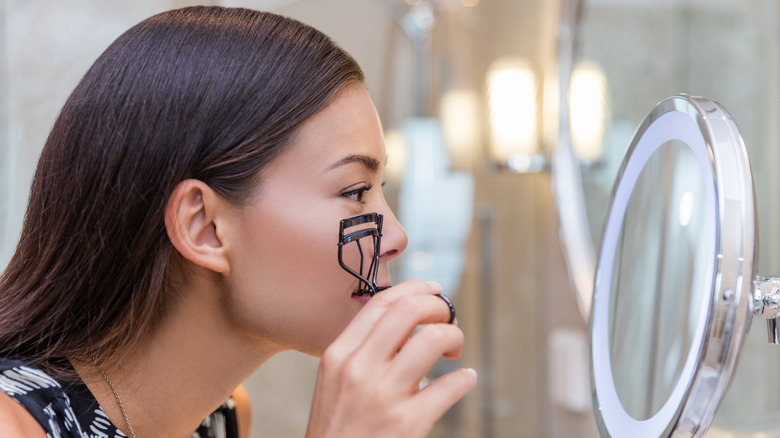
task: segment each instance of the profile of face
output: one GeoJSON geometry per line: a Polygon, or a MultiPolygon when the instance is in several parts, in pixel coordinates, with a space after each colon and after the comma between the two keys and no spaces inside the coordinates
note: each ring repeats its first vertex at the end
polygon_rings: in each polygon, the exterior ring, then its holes
{"type": "MultiPolygon", "coordinates": [[[[222,233],[229,233],[231,270],[225,281],[227,290],[225,304],[229,320],[242,332],[265,342],[319,356],[346,326],[370,297],[357,295],[358,280],[340,267],[338,261],[339,224],[343,218],[376,211],[384,216],[377,286],[390,286],[388,262],[406,248],[407,236],[384,199],[381,187],[386,156],[381,126],[372,100],[363,86],[353,85],[343,90],[328,106],[305,122],[295,134],[285,152],[263,171],[257,198],[247,205],[235,207],[232,226],[222,233]]],[[[345,258],[354,261],[359,257],[353,249],[345,258]]],[[[374,248],[368,248],[369,258],[374,248]]]]}

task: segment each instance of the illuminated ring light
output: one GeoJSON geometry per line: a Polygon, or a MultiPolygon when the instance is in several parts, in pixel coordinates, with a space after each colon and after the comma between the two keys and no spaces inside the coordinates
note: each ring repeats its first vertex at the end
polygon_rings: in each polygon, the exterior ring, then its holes
{"type": "MultiPolygon", "coordinates": [[[[599,420],[612,436],[650,437],[655,438],[666,435],[679,416],[680,410],[689,394],[702,350],[710,309],[707,300],[710,294],[703,294],[697,323],[690,348],[681,373],[669,397],[660,409],[651,417],[645,420],[638,420],[630,416],[623,407],[618,396],[613,377],[609,344],[609,308],[614,264],[617,246],[629,200],[641,173],[650,158],[659,147],[671,140],[679,140],[689,147],[695,156],[705,181],[707,205],[713,212],[718,211],[715,196],[715,178],[706,140],[703,136],[695,114],[675,108],[663,112],[657,108],[648,118],[644,132],[640,129],[636,134],[631,148],[621,170],[604,232],[604,237],[595,282],[591,324],[592,375],[594,390],[594,402],[599,420]]],[[[716,214],[707,215],[707,228],[703,240],[708,246],[704,259],[715,260],[716,230],[716,214]]],[[[714,274],[714,264],[709,264],[703,287],[708,291],[713,290],[714,274]]]]}

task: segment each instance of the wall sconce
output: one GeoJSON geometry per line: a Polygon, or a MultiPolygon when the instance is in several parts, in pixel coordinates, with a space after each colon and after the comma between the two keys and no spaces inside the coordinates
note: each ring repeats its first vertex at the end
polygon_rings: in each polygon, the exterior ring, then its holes
{"type": "Polygon", "coordinates": [[[391,129],[384,132],[385,147],[387,156],[387,163],[385,168],[385,172],[389,179],[393,181],[400,181],[406,168],[407,155],[406,142],[403,134],[398,129],[391,129]]]}
{"type": "Polygon", "coordinates": [[[543,167],[544,158],[534,158],[538,151],[539,146],[538,141],[537,88],[535,74],[529,62],[523,59],[510,58],[496,60],[490,67],[487,77],[487,85],[490,131],[490,146],[492,158],[502,165],[507,165],[512,170],[518,172],[535,171],[540,159],[543,167]]]}
{"type": "Polygon", "coordinates": [[[608,117],[608,92],[605,74],[598,64],[585,61],[580,63],[573,69],[569,92],[570,128],[573,153],[581,160],[590,163],[597,163],[601,158],[608,117]]]}
{"type": "Polygon", "coordinates": [[[453,169],[462,170],[470,170],[480,148],[480,99],[477,91],[465,89],[454,89],[446,92],[441,99],[439,111],[445,142],[453,169]]]}

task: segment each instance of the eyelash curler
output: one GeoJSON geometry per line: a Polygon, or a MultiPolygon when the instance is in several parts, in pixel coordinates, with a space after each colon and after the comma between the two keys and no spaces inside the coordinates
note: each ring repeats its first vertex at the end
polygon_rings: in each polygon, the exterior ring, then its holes
{"type": "Polygon", "coordinates": [[[339,232],[338,255],[339,264],[346,271],[359,280],[358,295],[363,296],[367,294],[371,296],[387,288],[376,285],[379,262],[383,215],[378,213],[369,213],[352,217],[341,220],[339,232]],[[347,266],[343,259],[343,247],[354,242],[357,246],[360,257],[358,271],[347,266]],[[364,277],[364,252],[360,240],[370,236],[374,249],[373,256],[364,277]],[[349,232],[349,229],[366,224],[366,227],[349,232]]]}
{"type": "MultiPolygon", "coordinates": [[[[377,287],[376,280],[378,271],[382,230],[383,214],[369,213],[344,219],[340,223],[338,249],[338,258],[340,266],[353,276],[359,280],[357,295],[361,296],[368,295],[372,296],[388,287],[377,287]],[[343,261],[343,248],[354,241],[360,254],[359,272],[351,268],[343,261]],[[360,240],[367,237],[371,237],[374,248],[373,255],[365,276],[363,275],[364,263],[364,253],[360,240]],[[349,233],[348,230],[361,225],[365,226],[349,233]]],[[[449,324],[454,323],[456,316],[455,308],[450,298],[443,294],[435,294],[447,304],[450,312],[449,324]]]]}

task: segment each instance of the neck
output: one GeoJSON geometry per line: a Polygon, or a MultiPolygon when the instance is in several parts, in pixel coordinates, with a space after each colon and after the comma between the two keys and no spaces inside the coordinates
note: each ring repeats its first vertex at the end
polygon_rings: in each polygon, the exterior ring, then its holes
{"type": "MultiPolygon", "coordinates": [[[[156,329],[131,351],[124,352],[100,366],[114,384],[137,437],[163,436],[174,437],[190,437],[204,419],[223,403],[244,380],[270,357],[283,349],[278,345],[246,336],[232,326],[223,312],[219,300],[222,292],[212,282],[198,287],[191,287],[182,294],[156,329]]],[[[113,423],[126,434],[130,432],[114,394],[94,363],[73,363],[77,371],[113,423]]]]}

